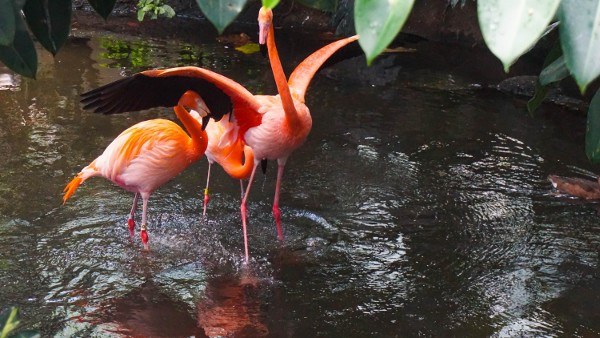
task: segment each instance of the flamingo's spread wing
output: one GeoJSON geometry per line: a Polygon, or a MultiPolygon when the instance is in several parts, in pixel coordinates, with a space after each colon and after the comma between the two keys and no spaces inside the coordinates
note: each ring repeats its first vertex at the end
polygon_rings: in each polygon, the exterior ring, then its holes
{"type": "Polygon", "coordinates": [[[95,113],[110,114],[116,114],[131,111],[137,111],[157,107],[172,107],[177,105],[180,98],[187,90],[193,90],[202,97],[210,111],[209,115],[218,121],[227,113],[243,108],[258,111],[259,105],[251,93],[238,83],[224,76],[202,68],[194,67],[178,67],[162,70],[151,70],[142,72],[116,81],[82,94],[82,101],[84,108],[91,110],[95,113]]]}
{"type": "Polygon", "coordinates": [[[305,59],[295,68],[290,77],[288,83],[296,99],[303,102],[307,88],[316,72],[320,69],[329,58],[341,48],[359,39],[359,35],[354,35],[354,36],[336,41],[325,46],[313,53],[305,59]]]}

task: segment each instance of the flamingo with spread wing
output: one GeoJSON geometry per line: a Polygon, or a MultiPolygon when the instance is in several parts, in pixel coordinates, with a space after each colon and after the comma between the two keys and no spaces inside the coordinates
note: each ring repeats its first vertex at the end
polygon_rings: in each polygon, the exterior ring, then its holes
{"type": "Polygon", "coordinates": [[[247,202],[258,165],[264,160],[277,160],[278,168],[276,188],[273,204],[273,212],[277,229],[278,238],[283,239],[279,206],[280,189],[285,165],[290,154],[302,145],[310,132],[312,125],[311,115],[305,103],[305,93],[314,75],[325,62],[339,49],[358,39],[358,35],[336,41],[325,46],[313,53],[297,66],[287,82],[276,48],[271,10],[263,7],[259,13],[259,42],[267,45],[270,62],[279,95],[254,95],[238,83],[226,77],[206,69],[195,67],[180,67],[163,70],[145,71],[103,86],[83,95],[84,109],[90,109],[96,113],[115,114],[130,111],[137,111],[157,106],[171,106],[179,92],[183,89],[195,91],[204,99],[209,110],[213,111],[213,106],[221,109],[226,106],[221,103],[226,100],[214,99],[212,95],[226,96],[233,110],[225,112],[221,110],[213,117],[217,120],[230,111],[233,116],[232,120],[238,128],[236,133],[228,133],[226,137],[230,137],[230,142],[242,141],[252,148],[253,154],[252,170],[247,188],[241,203],[241,210],[245,257],[247,262],[249,257],[247,233],[247,202]]]}

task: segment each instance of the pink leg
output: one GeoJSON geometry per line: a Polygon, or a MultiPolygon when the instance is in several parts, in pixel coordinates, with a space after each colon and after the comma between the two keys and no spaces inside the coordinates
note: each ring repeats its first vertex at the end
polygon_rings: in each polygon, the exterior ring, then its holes
{"type": "Polygon", "coordinates": [[[141,193],[143,201],[143,207],[142,222],[140,236],[145,249],[146,250],[150,249],[149,248],[148,243],[147,222],[147,205],[149,197],[149,193],[141,193]]]}
{"type": "Polygon", "coordinates": [[[283,240],[283,233],[281,225],[281,214],[279,208],[279,202],[281,183],[284,170],[284,164],[278,164],[278,172],[277,177],[276,188],[273,205],[272,209],[276,224],[277,234],[279,240],[283,240]]]}
{"type": "Polygon", "coordinates": [[[244,180],[240,179],[241,196],[242,200],[244,197],[244,188],[243,181],[244,180]]]}
{"type": "Polygon", "coordinates": [[[241,211],[243,231],[244,242],[245,256],[246,264],[249,259],[249,255],[247,235],[247,220],[246,222],[247,217],[246,202],[248,198],[252,183],[253,182],[257,167],[260,162],[256,162],[256,163],[251,174],[247,188],[241,203],[241,208],[240,206],[241,211]]]}
{"type": "Polygon", "coordinates": [[[208,171],[207,178],[206,187],[204,191],[204,197],[203,216],[207,215],[206,214],[207,206],[209,202],[210,198],[209,197],[209,188],[210,174],[212,162],[209,162],[208,167],[208,171]]]}
{"type": "Polygon", "coordinates": [[[137,208],[137,204],[139,195],[138,193],[135,193],[133,203],[128,220],[128,227],[130,232],[130,236],[134,237],[135,223],[135,212],[137,208]]]}

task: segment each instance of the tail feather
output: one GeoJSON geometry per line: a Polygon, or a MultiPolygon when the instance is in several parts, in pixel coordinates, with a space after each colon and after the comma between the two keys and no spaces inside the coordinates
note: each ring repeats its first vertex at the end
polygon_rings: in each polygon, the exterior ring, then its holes
{"type": "Polygon", "coordinates": [[[94,165],[95,161],[85,168],[74,178],[66,185],[63,191],[64,192],[63,201],[63,206],[67,200],[71,197],[80,185],[89,177],[99,175],[94,165]]]}
{"type": "Polygon", "coordinates": [[[84,174],[80,173],[78,175],[67,184],[64,190],[63,202],[63,206],[69,198],[73,195],[76,190],[83,182],[84,181],[82,177],[83,175],[84,174]]]}

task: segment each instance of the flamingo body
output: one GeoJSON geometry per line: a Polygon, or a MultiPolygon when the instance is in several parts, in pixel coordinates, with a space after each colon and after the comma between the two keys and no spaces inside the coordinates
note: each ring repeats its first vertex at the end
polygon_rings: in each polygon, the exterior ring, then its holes
{"type": "Polygon", "coordinates": [[[190,135],[174,122],[163,119],[157,119],[140,122],[124,131],[111,142],[104,152],[81,171],[65,188],[63,203],[67,201],[84,181],[90,177],[99,176],[106,178],[128,191],[136,193],[128,222],[129,228],[132,233],[135,226],[133,219],[139,194],[143,200],[142,228],[141,235],[143,243],[147,247],[148,236],[146,231],[147,223],[147,203],[151,193],[160,186],[176,176],[203,155],[207,147],[207,134],[202,129],[202,125],[186,111],[185,106],[198,109],[200,97],[192,91],[187,91],[180,99],[178,105],[174,107],[175,113],[184,125],[190,135]]]}
{"type": "Polygon", "coordinates": [[[247,130],[243,136],[246,143],[253,149],[255,158],[255,165],[258,165],[261,159],[276,160],[285,161],[293,151],[300,147],[306,139],[312,127],[312,119],[308,107],[304,104],[295,100],[294,104],[297,112],[297,122],[292,126],[287,119],[279,96],[254,96],[261,105],[260,110],[263,112],[260,124],[247,130]]]}

